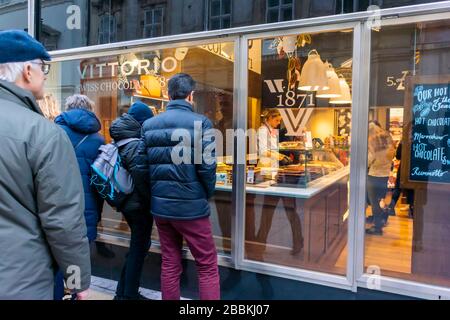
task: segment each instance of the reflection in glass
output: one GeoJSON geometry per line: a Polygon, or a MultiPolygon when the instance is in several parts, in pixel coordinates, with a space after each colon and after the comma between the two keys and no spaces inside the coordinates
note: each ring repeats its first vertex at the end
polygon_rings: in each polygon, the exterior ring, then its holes
{"type": "MultiPolygon", "coordinates": [[[[132,103],[139,100],[147,104],[154,114],[163,113],[169,100],[167,94],[167,81],[174,73],[185,72],[193,76],[197,83],[195,94],[195,111],[205,115],[210,119],[214,126],[224,137],[224,144],[227,143],[225,131],[233,127],[234,43],[216,43],[196,46],[122,53],[115,55],[92,57],[80,60],[72,60],[53,63],[48,78],[46,92],[54,98],[55,110],[63,111],[62,104],[66,97],[75,93],[83,93],[96,103],[94,111],[100,120],[102,127],[100,133],[110,142],[109,128],[113,120],[127,111],[132,103]]],[[[229,171],[225,173],[226,179],[218,187],[218,191],[210,201],[213,230],[217,248],[220,253],[231,253],[231,240],[232,156],[225,147],[222,152],[216,152],[218,162],[227,167],[229,171]]],[[[105,204],[99,227],[100,234],[123,238],[129,238],[129,229],[121,214],[105,204]]],[[[152,239],[157,241],[157,232],[153,232],[152,239]]]]}
{"type": "Polygon", "coordinates": [[[28,31],[28,9],[27,7],[28,1],[18,0],[9,0],[7,1],[0,1],[0,30],[17,29],[28,31]]]}
{"type": "Polygon", "coordinates": [[[450,252],[447,244],[450,240],[449,197],[450,167],[447,162],[449,127],[447,121],[450,117],[448,110],[450,76],[444,62],[448,60],[450,25],[447,20],[381,28],[380,32],[372,32],[371,70],[369,123],[367,195],[365,251],[365,267],[378,266],[383,275],[442,286],[450,286],[450,252]],[[377,141],[383,144],[384,148],[377,148],[377,141]]]}
{"type": "MultiPolygon", "coordinates": [[[[59,1],[41,1],[41,14],[42,22],[39,28],[39,38],[49,50],[58,50],[107,43],[139,39],[146,37],[155,37],[260,24],[355,12],[367,10],[370,1],[345,1],[325,0],[321,1],[285,0],[249,0],[243,1],[221,0],[184,1],[176,0],[155,1],[137,0],[110,1],[77,0],[63,3],[59,1]],[[101,25],[108,14],[113,25],[101,25]],[[233,4],[238,4],[238,10],[233,9],[233,4]],[[153,11],[152,17],[147,13],[153,11]],[[159,26],[149,27],[156,24],[159,26]]],[[[9,1],[5,6],[0,6],[0,29],[19,27],[25,29],[27,25],[27,19],[26,0],[9,1]]],[[[419,2],[414,0],[395,0],[393,1],[378,1],[378,5],[383,8],[413,5],[419,2]]]]}
{"type": "Polygon", "coordinates": [[[245,226],[245,259],[287,266],[342,274],[346,271],[349,167],[350,145],[351,101],[338,107],[330,102],[330,97],[341,97],[344,93],[333,87],[333,95],[324,94],[332,91],[330,82],[337,79],[327,76],[327,71],[336,70],[351,86],[352,68],[347,62],[352,59],[352,32],[330,32],[326,33],[287,35],[278,38],[254,39],[249,47],[249,71],[248,128],[255,131],[256,138],[248,142],[245,226]],[[306,66],[309,52],[315,52],[316,64],[320,65],[309,78],[306,66]],[[317,89],[321,89],[322,96],[317,98],[317,89]],[[328,60],[329,67],[324,66],[328,60]]]}

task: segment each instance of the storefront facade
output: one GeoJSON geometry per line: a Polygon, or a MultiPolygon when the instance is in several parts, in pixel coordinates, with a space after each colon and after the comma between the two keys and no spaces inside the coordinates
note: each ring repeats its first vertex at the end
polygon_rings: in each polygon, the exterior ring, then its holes
{"type": "MultiPolygon", "coordinates": [[[[39,102],[49,119],[64,110],[64,99],[75,93],[87,94],[96,104],[95,111],[102,123],[102,134],[109,140],[109,124],[136,100],[144,101],[157,113],[164,112],[167,101],[167,78],[178,72],[190,73],[197,82],[195,110],[211,118],[219,138],[218,163],[216,194],[211,201],[211,217],[220,265],[356,291],[360,287],[431,299],[450,298],[450,212],[449,207],[450,153],[450,1],[413,5],[376,3],[386,9],[365,11],[368,5],[355,1],[271,1],[254,1],[251,9],[234,1],[181,1],[183,9],[199,12],[199,16],[183,17],[173,2],[133,1],[112,1],[107,9],[102,1],[44,1],[13,5],[26,11],[28,31],[38,35],[51,51],[54,60],[47,84],[47,99],[39,102]],[[147,8],[141,20],[125,23],[124,14],[133,15],[140,7],[147,8]],[[75,12],[87,4],[87,16],[103,18],[77,20],[75,12]],[[62,31],[64,24],[77,26],[78,21],[81,27],[62,31]],[[263,139],[266,132],[272,133],[273,144],[263,139]],[[175,22],[177,18],[191,27],[184,29],[175,22]],[[38,16],[45,23],[35,24],[38,16]],[[269,148],[272,157],[264,153],[269,148]]],[[[99,241],[122,246],[128,246],[129,232],[119,213],[106,206],[99,227],[99,241]]],[[[156,228],[152,250],[159,250],[156,228]]],[[[14,27],[13,23],[0,25],[0,29],[14,27]]]]}

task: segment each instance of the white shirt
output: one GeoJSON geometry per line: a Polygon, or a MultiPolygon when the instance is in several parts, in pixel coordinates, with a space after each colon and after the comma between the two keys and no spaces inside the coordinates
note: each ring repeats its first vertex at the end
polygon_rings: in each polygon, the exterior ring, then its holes
{"type": "Polygon", "coordinates": [[[274,129],[270,128],[268,124],[263,124],[258,130],[258,153],[259,159],[258,166],[263,167],[270,167],[275,169],[275,172],[279,165],[278,158],[277,153],[278,155],[279,145],[278,143],[279,139],[278,129],[274,129]],[[274,152],[267,152],[272,151],[274,152]]]}

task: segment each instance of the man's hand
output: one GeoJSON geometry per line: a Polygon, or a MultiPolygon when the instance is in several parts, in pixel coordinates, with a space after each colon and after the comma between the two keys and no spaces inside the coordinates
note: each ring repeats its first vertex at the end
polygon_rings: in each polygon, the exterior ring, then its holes
{"type": "Polygon", "coordinates": [[[77,300],[88,300],[90,295],[90,291],[88,288],[87,290],[80,292],[76,294],[77,300]]]}

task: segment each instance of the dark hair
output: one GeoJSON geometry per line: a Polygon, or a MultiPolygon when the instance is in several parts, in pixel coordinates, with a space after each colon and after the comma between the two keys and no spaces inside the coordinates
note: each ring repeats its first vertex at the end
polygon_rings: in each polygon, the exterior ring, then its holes
{"type": "Polygon", "coordinates": [[[182,99],[186,99],[192,91],[194,91],[196,83],[190,75],[183,73],[179,73],[172,76],[168,82],[168,91],[169,97],[173,100],[182,99]]]}

